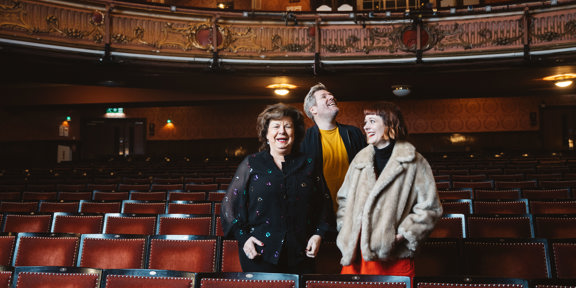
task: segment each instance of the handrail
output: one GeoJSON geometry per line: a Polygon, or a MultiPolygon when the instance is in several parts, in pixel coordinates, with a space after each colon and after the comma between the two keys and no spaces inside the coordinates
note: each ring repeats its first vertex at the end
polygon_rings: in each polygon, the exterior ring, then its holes
{"type": "Polygon", "coordinates": [[[529,58],[534,54],[575,52],[576,48],[576,5],[573,1],[560,0],[556,6],[546,2],[530,2],[511,5],[493,6],[489,12],[481,12],[482,7],[476,7],[471,10],[451,12],[445,9],[407,12],[390,12],[364,11],[320,13],[310,12],[234,11],[175,7],[106,0],[83,0],[79,1],[61,0],[0,0],[0,42],[5,45],[24,46],[86,54],[101,53],[103,61],[113,61],[113,57],[138,59],[144,61],[165,61],[210,64],[214,69],[223,63],[230,65],[293,65],[312,64],[315,71],[323,64],[330,65],[411,63],[468,60],[491,58],[529,58]]]}

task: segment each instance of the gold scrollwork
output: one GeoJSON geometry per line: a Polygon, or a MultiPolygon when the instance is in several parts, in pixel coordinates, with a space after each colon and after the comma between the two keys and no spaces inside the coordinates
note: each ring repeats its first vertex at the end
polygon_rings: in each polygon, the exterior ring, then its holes
{"type": "Polygon", "coordinates": [[[45,18],[46,23],[46,27],[42,28],[29,25],[27,20],[27,12],[22,3],[18,1],[11,1],[12,5],[0,5],[0,28],[4,28],[20,30],[33,34],[55,34],[72,39],[85,39],[91,36],[94,42],[99,43],[103,41],[103,31],[102,26],[104,19],[104,14],[99,11],[94,11],[89,20],[89,22],[94,28],[90,31],[85,31],[72,27],[61,27],[59,18],[54,15],[50,15],[45,18]]]}
{"type": "Polygon", "coordinates": [[[400,36],[403,30],[400,26],[399,28],[395,28],[390,31],[387,31],[383,29],[372,28],[368,30],[369,36],[370,44],[363,49],[368,53],[379,50],[386,51],[393,53],[397,52],[400,48],[400,36]]]}
{"type": "Polygon", "coordinates": [[[553,31],[549,31],[542,33],[538,34],[534,34],[534,38],[535,38],[541,41],[545,41],[548,42],[560,39],[568,35],[576,35],[576,20],[572,20],[570,21],[569,21],[564,24],[564,28],[562,33],[553,31]]]}
{"type": "Polygon", "coordinates": [[[34,29],[29,25],[28,25],[24,19],[24,16],[26,13],[20,1],[11,1],[11,5],[0,5],[0,28],[10,28],[10,27],[29,32],[34,29]]]}
{"type": "MultiPolygon", "coordinates": [[[[214,50],[213,41],[214,37],[212,33],[213,28],[211,23],[203,23],[181,27],[177,27],[172,23],[166,23],[161,32],[161,39],[152,45],[159,49],[172,47],[176,47],[185,51],[195,49],[193,48],[207,51],[214,50]]],[[[228,47],[231,42],[229,29],[220,25],[216,25],[218,34],[216,36],[218,42],[217,47],[219,49],[224,49],[228,47]]],[[[140,43],[151,45],[143,40],[144,34],[144,29],[140,27],[139,31],[135,31],[135,34],[140,43]]]]}
{"type": "Polygon", "coordinates": [[[265,51],[267,49],[260,45],[256,42],[258,39],[257,35],[250,26],[244,33],[231,33],[231,39],[230,44],[228,48],[228,51],[235,53],[240,51],[244,51],[248,52],[252,51],[260,53],[265,51]]]}
{"type": "Polygon", "coordinates": [[[465,32],[463,28],[456,22],[453,26],[452,30],[443,30],[437,29],[437,26],[432,26],[433,31],[437,36],[437,43],[434,49],[439,51],[443,51],[447,48],[459,48],[461,47],[465,49],[472,49],[472,44],[464,39],[465,32]]]}
{"type": "Polygon", "coordinates": [[[465,38],[469,31],[465,31],[458,23],[455,23],[452,30],[441,30],[434,26],[434,33],[438,36],[437,45],[433,48],[436,50],[442,51],[448,48],[463,48],[467,50],[476,48],[488,45],[503,46],[511,45],[515,42],[522,38],[524,34],[520,32],[517,36],[511,37],[494,37],[494,31],[486,28],[477,31],[479,42],[473,43],[465,38]]]}

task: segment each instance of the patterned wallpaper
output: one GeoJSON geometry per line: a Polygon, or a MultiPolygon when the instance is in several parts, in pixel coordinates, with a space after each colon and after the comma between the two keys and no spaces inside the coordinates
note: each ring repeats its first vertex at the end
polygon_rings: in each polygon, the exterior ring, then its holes
{"type": "MultiPolygon", "coordinates": [[[[405,100],[395,102],[402,108],[410,134],[445,133],[495,132],[514,131],[538,131],[538,109],[542,99],[535,97],[523,97],[521,98],[483,98],[463,99],[405,100]]],[[[185,140],[208,139],[247,138],[256,137],[255,123],[257,115],[264,109],[265,105],[243,104],[225,105],[142,108],[130,108],[125,111],[129,118],[147,118],[148,123],[154,123],[155,129],[154,136],[150,136],[149,140],[185,140]],[[175,125],[171,128],[165,125],[167,118],[175,125]]],[[[338,122],[355,125],[361,127],[363,122],[362,109],[368,102],[340,102],[341,112],[338,118],[338,122]]],[[[302,109],[302,105],[298,103],[292,103],[297,109],[302,109]]],[[[313,125],[311,121],[307,119],[307,126],[313,125]]]]}

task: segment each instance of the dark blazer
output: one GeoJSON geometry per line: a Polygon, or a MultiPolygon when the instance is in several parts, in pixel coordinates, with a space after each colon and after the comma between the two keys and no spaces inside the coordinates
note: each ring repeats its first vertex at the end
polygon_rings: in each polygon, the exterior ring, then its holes
{"type": "Polygon", "coordinates": [[[254,236],[265,244],[258,249],[263,260],[270,263],[277,264],[281,253],[287,257],[288,263],[295,264],[306,258],[305,251],[309,238],[316,234],[322,236],[331,228],[334,215],[331,206],[331,199],[322,177],[313,159],[301,153],[294,153],[285,157],[282,170],[276,166],[268,150],[247,156],[239,166],[222,202],[221,215],[223,229],[226,237],[235,237],[239,242],[241,248],[250,236],[254,236]]]}
{"type": "MultiPolygon", "coordinates": [[[[366,147],[366,140],[362,130],[354,126],[337,123],[340,135],[343,141],[347,151],[349,162],[351,162],[357,153],[365,147],[366,147]]],[[[300,151],[311,156],[319,163],[323,163],[322,152],[322,146],[320,136],[319,126],[315,125],[307,129],[304,140],[301,145],[300,151]]]]}

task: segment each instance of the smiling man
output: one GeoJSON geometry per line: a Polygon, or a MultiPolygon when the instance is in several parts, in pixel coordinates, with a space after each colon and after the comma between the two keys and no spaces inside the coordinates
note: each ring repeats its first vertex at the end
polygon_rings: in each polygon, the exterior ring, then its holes
{"type": "Polygon", "coordinates": [[[323,174],[328,188],[332,197],[334,211],[337,211],[336,195],[342,183],[349,165],[356,153],[366,146],[365,138],[359,128],[353,126],[337,123],[336,118],[339,111],[336,100],[332,93],[322,84],[319,83],[311,88],[304,100],[304,111],[308,117],[314,121],[315,125],[307,130],[304,141],[302,143],[301,151],[313,157],[323,165],[323,174]]]}

